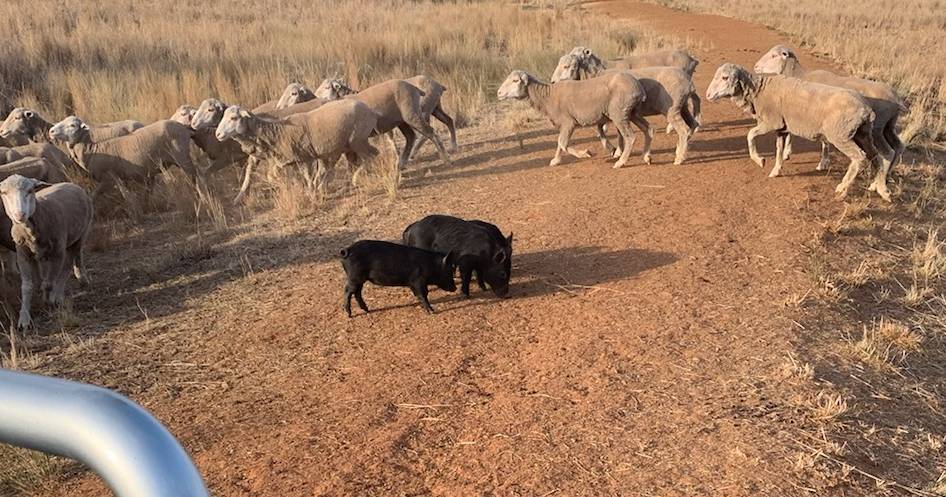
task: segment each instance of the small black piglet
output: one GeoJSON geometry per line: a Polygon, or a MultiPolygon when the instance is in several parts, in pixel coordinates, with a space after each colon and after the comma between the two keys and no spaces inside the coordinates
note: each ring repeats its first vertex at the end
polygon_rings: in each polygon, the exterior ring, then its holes
{"type": "Polygon", "coordinates": [[[380,286],[398,286],[409,287],[428,313],[435,312],[428,300],[428,286],[433,285],[450,292],[457,291],[454,276],[456,266],[451,253],[445,254],[383,241],[369,240],[361,240],[340,251],[342,265],[347,275],[343,308],[351,318],[351,298],[354,296],[360,308],[367,313],[369,310],[362,296],[362,289],[365,282],[369,281],[380,286]]]}
{"type": "Polygon", "coordinates": [[[486,283],[497,297],[507,297],[511,275],[512,243],[512,233],[506,238],[494,224],[476,220],[468,221],[447,215],[430,215],[406,227],[402,237],[404,244],[425,249],[453,253],[461,276],[461,290],[464,296],[469,297],[469,287],[474,272],[481,289],[486,290],[486,283]]]}

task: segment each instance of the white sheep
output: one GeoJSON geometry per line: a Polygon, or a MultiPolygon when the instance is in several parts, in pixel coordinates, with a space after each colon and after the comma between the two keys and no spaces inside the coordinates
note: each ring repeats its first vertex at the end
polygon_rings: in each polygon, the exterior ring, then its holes
{"type": "Polygon", "coordinates": [[[49,183],[54,183],[63,182],[67,179],[64,171],[58,166],[41,157],[24,157],[22,158],[0,166],[0,180],[4,179],[12,175],[17,174],[49,183]]]}
{"type": "Polygon", "coordinates": [[[700,109],[699,100],[692,82],[683,71],[675,67],[648,67],[634,70],[614,69],[601,70],[600,67],[592,66],[587,70],[582,70],[583,64],[577,55],[567,54],[561,58],[552,78],[552,84],[564,80],[579,80],[583,74],[587,77],[592,77],[626,71],[640,82],[646,94],[646,100],[640,104],[637,113],[642,116],[662,115],[666,117],[669,125],[677,132],[678,136],[674,165],[682,164],[686,157],[690,138],[699,125],[687,106],[688,99],[692,99],[695,108],[700,109]]]}
{"type": "Polygon", "coordinates": [[[39,283],[45,301],[53,305],[61,305],[65,297],[65,287],[70,267],[77,279],[84,283],[82,249],[89,233],[93,217],[93,206],[90,196],[80,187],[72,183],[61,183],[53,185],[37,180],[18,175],[13,175],[0,182],[0,195],[4,208],[12,223],[11,234],[17,253],[17,263],[21,276],[21,305],[17,327],[22,329],[30,327],[32,322],[30,311],[35,284],[39,283]]]}
{"type": "MultiPolygon", "coordinates": [[[[36,112],[26,108],[15,108],[7,117],[0,127],[0,136],[25,138],[34,142],[44,142],[49,140],[48,133],[53,124],[47,121],[36,112]]],[[[126,120],[89,126],[93,141],[102,141],[129,134],[145,126],[137,120],[126,120]]]]}
{"type": "MultiPolygon", "coordinates": [[[[714,101],[727,96],[748,114],[754,117],[757,123],[748,133],[747,138],[750,157],[759,167],[764,167],[764,160],[758,154],[755,143],[756,136],[772,132],[777,132],[776,164],[770,176],[777,176],[782,164],[785,139],[789,133],[813,140],[825,139],[851,159],[848,171],[835,191],[843,197],[867,160],[873,162],[877,155],[871,136],[874,114],[862,97],[854,91],[777,75],[750,74],[744,67],[728,63],[719,67],[707,90],[707,100],[714,101]]],[[[884,199],[889,201],[885,175],[882,168],[878,168],[873,187],[884,199]]]]}
{"type": "Polygon", "coordinates": [[[595,126],[604,147],[610,147],[604,134],[603,126],[609,122],[614,124],[620,135],[622,153],[613,168],[620,168],[627,164],[635,137],[630,127],[632,123],[644,132],[644,162],[650,164],[650,145],[651,139],[649,125],[637,112],[646,95],[640,83],[630,74],[623,72],[580,81],[563,81],[552,85],[544,83],[524,71],[514,70],[504,81],[497,92],[499,100],[511,99],[528,100],[532,107],[544,114],[555,125],[559,127],[559,137],[555,155],[549,166],[560,165],[562,152],[566,152],[577,158],[586,158],[591,156],[587,150],[577,150],[567,146],[575,127],[595,126]]]}
{"type": "Polygon", "coordinates": [[[342,154],[352,164],[374,157],[378,152],[367,140],[377,126],[378,116],[363,102],[347,99],[323,105],[314,111],[303,114],[296,114],[284,120],[274,121],[263,119],[238,106],[232,106],[227,109],[215,132],[216,138],[222,142],[231,139],[238,141],[249,158],[240,191],[233,203],[239,203],[248,191],[254,165],[261,160],[271,160],[280,165],[295,163],[303,165],[302,171],[309,186],[322,190],[324,175],[333,168],[342,154]],[[312,169],[313,163],[319,164],[314,175],[312,169]]]}
{"type": "Polygon", "coordinates": [[[99,142],[92,141],[89,127],[75,116],[70,116],[53,126],[49,131],[49,137],[66,143],[76,163],[100,183],[93,193],[93,197],[113,186],[117,179],[151,184],[162,168],[176,165],[185,171],[195,183],[198,193],[202,194],[199,172],[192,162],[189,152],[189,144],[194,132],[191,128],[171,120],[161,120],[139,129],[132,134],[99,142]]]}
{"type": "MultiPolygon", "coordinates": [[[[881,156],[885,174],[898,162],[905,148],[896,131],[896,123],[901,113],[906,110],[904,104],[891,86],[885,84],[861,78],[840,75],[824,70],[805,71],[795,53],[790,48],[780,45],[776,45],[760,58],[754,66],[754,71],[758,73],[780,74],[808,81],[854,90],[862,95],[875,114],[874,125],[872,131],[873,141],[881,156]]],[[[829,159],[829,146],[822,141],[822,156],[816,170],[822,170],[827,167],[829,159]]],[[[791,154],[791,136],[786,139],[784,157],[787,161],[791,154]]]]}
{"type": "Polygon", "coordinates": [[[242,151],[240,144],[233,140],[219,141],[215,135],[215,130],[229,105],[215,98],[204,99],[195,111],[189,124],[194,131],[193,142],[210,158],[210,166],[206,169],[206,174],[211,174],[230,165],[244,164],[248,156],[242,151]]]}
{"type": "Polygon", "coordinates": [[[360,100],[369,106],[379,117],[376,134],[385,134],[397,127],[405,137],[406,144],[398,159],[398,167],[404,167],[412,154],[418,133],[423,137],[433,142],[443,163],[449,166],[450,160],[441,141],[432,128],[429,121],[430,114],[424,114],[422,102],[427,93],[407,81],[394,79],[380,83],[358,92],[352,93],[349,87],[346,91],[338,85],[333,85],[331,80],[325,80],[315,92],[316,97],[327,100],[343,98],[360,100]]]}
{"type": "Polygon", "coordinates": [[[169,119],[184,125],[189,126],[193,117],[197,110],[196,108],[191,105],[187,104],[183,104],[177,108],[169,119]]]}
{"type": "Polygon", "coordinates": [[[56,146],[47,142],[40,142],[36,143],[32,143],[7,149],[0,148],[0,164],[2,164],[27,157],[43,158],[53,165],[63,171],[74,169],[75,164],[68,154],[64,152],[56,146]]]}
{"type": "Polygon", "coordinates": [[[255,114],[269,114],[294,104],[305,102],[314,98],[314,94],[311,89],[300,83],[294,82],[290,82],[286,87],[278,99],[265,102],[256,107],[251,111],[255,114]]]}

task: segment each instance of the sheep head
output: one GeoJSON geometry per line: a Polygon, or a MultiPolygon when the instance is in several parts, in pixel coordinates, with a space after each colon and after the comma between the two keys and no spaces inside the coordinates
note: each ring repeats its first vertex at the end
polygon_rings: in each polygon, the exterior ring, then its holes
{"type": "Polygon", "coordinates": [[[717,70],[713,79],[707,89],[706,98],[710,101],[715,101],[724,97],[732,97],[737,99],[741,99],[754,89],[754,84],[747,70],[741,66],[735,64],[727,63],[720,66],[717,70]]]}
{"type": "Polygon", "coordinates": [[[45,182],[15,174],[0,182],[0,198],[7,214],[13,223],[22,225],[27,223],[35,212],[36,206],[35,192],[52,185],[45,182]]]}
{"type": "Polygon", "coordinates": [[[197,109],[189,104],[184,104],[179,107],[174,113],[170,119],[183,125],[189,126],[197,109]]]}
{"type": "Polygon", "coordinates": [[[781,45],[776,45],[763,55],[757,62],[754,67],[754,72],[762,74],[783,74],[787,64],[790,59],[797,59],[795,53],[788,47],[781,45]]]}
{"type": "Polygon", "coordinates": [[[190,127],[195,130],[198,131],[217,127],[228,107],[223,101],[213,98],[203,100],[190,121],[190,127]]]}
{"type": "Polygon", "coordinates": [[[304,84],[293,82],[288,85],[281,96],[276,105],[276,110],[280,110],[299,103],[307,102],[316,98],[314,92],[304,84]]]}
{"type": "Polygon", "coordinates": [[[528,97],[528,88],[529,84],[534,78],[523,70],[513,70],[501,85],[497,91],[497,96],[499,100],[516,99],[524,99],[528,97]]]}
{"type": "Polygon", "coordinates": [[[576,80],[580,79],[581,60],[577,55],[570,53],[561,57],[551,77],[551,82],[554,83],[564,80],[576,80]]]}
{"type": "Polygon", "coordinates": [[[345,81],[339,78],[326,78],[314,92],[314,97],[326,100],[336,100],[344,97],[348,95],[356,93],[353,89],[349,87],[345,81]]]}
{"type": "Polygon", "coordinates": [[[40,119],[36,112],[30,109],[19,107],[14,109],[10,113],[0,127],[0,137],[7,138],[19,137],[28,138],[33,138],[37,132],[38,122],[40,119]]]}
{"type": "Polygon", "coordinates": [[[64,119],[50,128],[48,134],[50,140],[64,142],[70,146],[81,142],[85,142],[89,141],[90,127],[79,118],[75,116],[69,116],[64,119]]]}
{"type": "Polygon", "coordinates": [[[251,112],[237,105],[233,105],[226,109],[219,123],[216,128],[215,135],[219,141],[223,141],[240,137],[245,137],[251,132],[252,122],[255,117],[251,112]]]}

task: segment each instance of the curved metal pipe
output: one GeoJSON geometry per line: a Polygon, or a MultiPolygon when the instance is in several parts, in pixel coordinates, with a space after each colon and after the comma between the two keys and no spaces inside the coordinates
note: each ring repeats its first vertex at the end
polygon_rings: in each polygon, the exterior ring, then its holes
{"type": "Polygon", "coordinates": [[[109,390],[81,383],[0,369],[0,442],[74,459],[86,465],[103,478],[117,497],[210,497],[205,484],[186,452],[165,427],[143,408],[128,399],[109,390]]]}

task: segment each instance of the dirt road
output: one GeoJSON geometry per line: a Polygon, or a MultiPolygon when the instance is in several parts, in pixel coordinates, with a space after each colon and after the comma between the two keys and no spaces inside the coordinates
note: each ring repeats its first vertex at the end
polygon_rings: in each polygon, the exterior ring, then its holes
{"type": "MultiPolygon", "coordinates": [[[[795,487],[794,451],[778,434],[781,421],[771,406],[780,389],[770,380],[792,352],[796,333],[786,301],[805,291],[803,244],[818,231],[817,219],[837,214],[843,205],[831,199],[839,168],[829,175],[813,172],[818,158],[809,144],[793,157],[782,178],[772,179],[748,160],[744,138],[749,120],[728,102],[707,103],[686,165],[672,166],[674,136],[657,133],[653,166],[642,166],[638,153],[628,169],[614,170],[602,157],[547,167],[556,136],[545,127],[528,135],[524,149],[502,136],[465,137],[455,167],[409,176],[401,198],[390,211],[360,215],[341,230],[306,223],[274,234],[258,226],[203,252],[171,259],[160,253],[115,249],[91,254],[101,297],[78,299],[78,313],[102,312],[103,335],[65,351],[43,371],[107,384],[143,402],[168,424],[193,455],[215,495],[282,496],[500,495],[741,496],[809,494],[795,487]],[[471,300],[433,291],[434,316],[424,314],[406,289],[365,288],[365,298],[376,312],[347,319],[339,309],[344,281],[336,251],[358,237],[397,239],[405,225],[433,211],[492,221],[515,236],[512,298],[500,301],[476,290],[471,300]]],[[[732,19],[682,13],[636,2],[614,1],[586,5],[692,40],[701,63],[695,79],[702,93],[719,63],[729,61],[750,65],[773,44],[790,41],[767,29],[732,19]]],[[[61,495],[102,495],[102,485],[88,474],[68,479],[61,495]]],[[[578,142],[598,152],[597,142],[584,132],[578,142]]],[[[771,155],[771,137],[761,149],[771,155]]]]}

